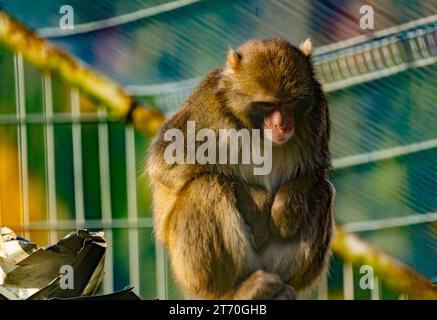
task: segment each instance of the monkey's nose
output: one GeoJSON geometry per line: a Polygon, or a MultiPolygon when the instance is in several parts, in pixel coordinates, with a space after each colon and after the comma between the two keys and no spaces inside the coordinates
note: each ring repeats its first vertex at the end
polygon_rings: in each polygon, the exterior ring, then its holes
{"type": "Polygon", "coordinates": [[[284,131],[284,127],[277,124],[274,124],[274,129],[278,132],[282,134],[284,131]]]}
{"type": "Polygon", "coordinates": [[[280,111],[275,111],[272,115],[272,120],[273,128],[282,132],[286,127],[287,124],[286,121],[280,111]]]}

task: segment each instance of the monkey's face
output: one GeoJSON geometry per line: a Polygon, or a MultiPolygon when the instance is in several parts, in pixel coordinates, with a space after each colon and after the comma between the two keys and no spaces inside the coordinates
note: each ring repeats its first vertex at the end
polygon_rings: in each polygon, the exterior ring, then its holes
{"type": "Polygon", "coordinates": [[[257,102],[252,105],[252,121],[255,127],[263,129],[271,129],[264,132],[267,138],[276,144],[282,144],[289,140],[295,134],[295,119],[294,104],[292,100],[281,103],[275,102],[274,103],[264,102],[257,102]]]}
{"type": "Polygon", "coordinates": [[[299,131],[299,127],[305,119],[302,115],[312,106],[312,88],[313,74],[310,58],[311,44],[308,40],[299,48],[294,47],[286,41],[281,39],[269,39],[267,40],[253,40],[246,43],[236,50],[229,52],[224,72],[224,82],[228,87],[228,91],[230,96],[229,103],[233,111],[248,128],[271,129],[271,132],[266,131],[266,137],[276,144],[283,144],[292,138],[299,131]]]}

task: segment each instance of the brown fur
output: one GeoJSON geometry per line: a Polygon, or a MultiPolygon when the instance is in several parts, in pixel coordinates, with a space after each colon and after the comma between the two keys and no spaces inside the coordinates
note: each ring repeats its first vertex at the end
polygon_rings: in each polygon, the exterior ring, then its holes
{"type": "Polygon", "coordinates": [[[330,164],[328,144],[330,128],[327,103],[319,83],[315,78],[311,62],[311,43],[306,41],[300,50],[281,39],[251,40],[235,51],[230,51],[225,65],[210,72],[199,85],[177,113],[161,127],[151,146],[147,169],[153,189],[153,201],[156,239],[168,247],[172,267],[176,280],[183,289],[194,297],[212,299],[291,299],[296,297],[296,293],[310,286],[325,270],[333,232],[333,220],[331,209],[333,190],[327,180],[330,164]],[[168,143],[162,138],[167,129],[178,128],[184,132],[188,120],[196,121],[196,130],[210,128],[216,131],[223,128],[259,128],[262,117],[252,103],[258,101],[279,101],[296,97],[299,102],[293,110],[296,124],[295,135],[282,145],[273,145],[273,172],[268,176],[253,176],[250,165],[214,165],[166,164],[163,154],[168,143]]]}

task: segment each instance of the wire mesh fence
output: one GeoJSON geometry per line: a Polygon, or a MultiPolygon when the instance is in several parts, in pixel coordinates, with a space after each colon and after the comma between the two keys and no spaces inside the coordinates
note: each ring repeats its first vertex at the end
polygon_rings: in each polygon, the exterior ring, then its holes
{"type": "MultiPolygon", "coordinates": [[[[371,35],[362,36],[317,48],[315,50],[313,59],[318,77],[322,83],[326,92],[333,91],[369,81],[389,76],[410,69],[430,65],[436,62],[437,56],[437,15],[425,18],[377,32],[371,35]]],[[[133,96],[152,96],[157,97],[157,104],[167,112],[174,111],[199,82],[201,78],[195,78],[177,82],[154,85],[133,85],[126,88],[133,96]]]]}

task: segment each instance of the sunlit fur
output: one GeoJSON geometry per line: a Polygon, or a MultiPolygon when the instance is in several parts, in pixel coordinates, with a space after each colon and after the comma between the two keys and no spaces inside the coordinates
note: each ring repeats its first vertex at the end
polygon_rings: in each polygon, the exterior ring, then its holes
{"type": "Polygon", "coordinates": [[[201,82],[177,113],[165,122],[154,139],[150,149],[147,170],[153,190],[153,207],[156,239],[168,247],[173,272],[180,287],[192,297],[212,299],[291,299],[314,283],[325,270],[333,232],[333,220],[331,209],[333,191],[327,180],[330,167],[330,159],[328,145],[330,128],[327,102],[314,73],[311,61],[311,42],[305,41],[299,50],[283,39],[251,40],[236,50],[230,50],[224,65],[210,72],[201,82]],[[167,164],[164,160],[164,151],[169,142],[164,141],[163,136],[167,129],[178,128],[185,133],[187,120],[195,121],[197,130],[208,128],[215,130],[226,128],[259,128],[259,111],[253,108],[253,101],[279,101],[290,98],[298,99],[299,103],[294,110],[295,133],[286,143],[273,146],[273,171],[267,176],[254,176],[250,165],[214,165],[167,164]]]}

